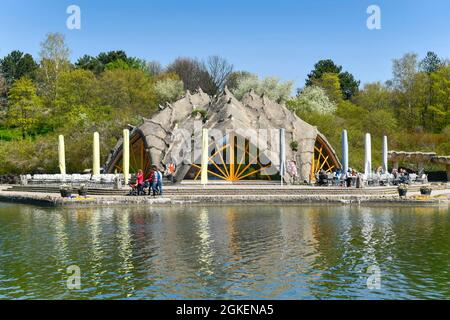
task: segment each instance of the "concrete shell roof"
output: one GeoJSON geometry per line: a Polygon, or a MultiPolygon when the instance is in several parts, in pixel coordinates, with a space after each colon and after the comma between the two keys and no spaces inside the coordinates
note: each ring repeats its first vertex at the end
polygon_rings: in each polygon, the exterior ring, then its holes
{"type": "MultiPolygon", "coordinates": [[[[327,140],[318,132],[317,128],[305,122],[284,106],[272,101],[264,96],[260,96],[251,91],[246,94],[240,102],[226,87],[223,92],[212,98],[200,89],[194,95],[188,91],[184,97],[171,104],[167,103],[161,110],[148,119],[144,119],[144,123],[138,127],[134,127],[131,136],[139,132],[143,137],[152,162],[157,165],[164,164],[173,161],[179,165],[183,159],[177,159],[177,152],[171,152],[173,147],[182,142],[179,137],[174,137],[173,132],[176,128],[194,131],[194,122],[202,119],[200,114],[194,115],[193,110],[205,110],[209,117],[202,127],[220,130],[234,129],[239,136],[239,130],[254,129],[275,129],[286,128],[286,159],[296,158],[301,177],[309,176],[316,139],[318,135],[325,141],[327,140]],[[294,154],[289,146],[291,141],[298,141],[298,151],[294,154]]],[[[122,141],[119,141],[111,153],[106,167],[111,168],[120,152],[122,141]]],[[[332,147],[327,143],[336,163],[340,163],[332,147]]],[[[268,157],[272,160],[277,157],[269,152],[268,157]]]]}

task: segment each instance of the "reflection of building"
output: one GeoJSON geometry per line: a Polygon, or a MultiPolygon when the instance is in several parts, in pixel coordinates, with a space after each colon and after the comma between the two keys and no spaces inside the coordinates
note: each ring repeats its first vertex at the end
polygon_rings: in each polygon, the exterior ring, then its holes
{"type": "MultiPolygon", "coordinates": [[[[237,100],[226,88],[220,95],[211,97],[200,90],[194,94],[187,92],[186,96],[172,104],[168,104],[149,119],[145,119],[141,126],[133,128],[130,138],[130,163],[132,172],[140,168],[147,171],[152,163],[161,167],[173,161],[177,166],[176,180],[199,178],[200,154],[196,153],[196,143],[201,141],[202,128],[209,129],[209,161],[208,174],[211,179],[219,179],[231,181],[241,180],[272,179],[279,173],[279,135],[273,133],[282,128],[285,129],[286,160],[296,160],[299,177],[303,180],[309,180],[314,174],[322,169],[329,171],[339,168],[340,164],[335,152],[323,135],[318,132],[317,128],[306,123],[285,107],[251,91],[245,95],[241,101],[237,100]]],[[[106,166],[108,172],[120,171],[122,164],[122,140],[117,145],[111,153],[106,166]]]]}

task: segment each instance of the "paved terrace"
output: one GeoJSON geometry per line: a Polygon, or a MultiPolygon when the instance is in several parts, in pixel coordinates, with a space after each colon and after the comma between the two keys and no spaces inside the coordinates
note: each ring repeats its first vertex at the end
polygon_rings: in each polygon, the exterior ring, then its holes
{"type": "Polygon", "coordinates": [[[124,205],[151,205],[207,203],[225,204],[230,203],[269,203],[292,204],[310,203],[325,204],[329,203],[348,204],[375,203],[382,204],[402,204],[423,205],[448,204],[450,197],[450,184],[432,185],[433,192],[431,197],[421,197],[419,190],[422,185],[414,185],[409,188],[408,197],[401,199],[398,195],[396,187],[373,187],[361,189],[349,188],[298,186],[263,185],[243,185],[221,184],[209,185],[204,188],[199,185],[168,186],[164,187],[164,196],[160,197],[144,196],[126,196],[128,189],[115,190],[109,189],[90,189],[87,198],[78,197],[69,199],[61,198],[57,187],[28,186],[0,186],[0,201],[24,203],[51,206],[101,206],[124,205]]]}

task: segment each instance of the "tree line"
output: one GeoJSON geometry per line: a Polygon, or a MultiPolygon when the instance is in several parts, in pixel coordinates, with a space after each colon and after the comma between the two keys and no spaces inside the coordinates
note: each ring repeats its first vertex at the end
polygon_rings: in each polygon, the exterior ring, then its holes
{"type": "MultiPolygon", "coordinates": [[[[96,56],[84,55],[73,64],[70,60],[71,52],[62,34],[49,33],[42,43],[38,60],[29,54],[16,50],[0,59],[0,164],[0,173],[15,172],[54,172],[57,168],[56,142],[58,133],[66,135],[68,171],[80,171],[91,166],[91,133],[98,130],[102,137],[102,150],[110,150],[120,137],[122,128],[128,124],[139,125],[144,117],[149,117],[158,110],[158,106],[179,99],[187,90],[194,91],[199,88],[211,95],[216,95],[227,86],[238,99],[251,89],[287,106],[308,122],[318,127],[339,151],[341,129],[346,128],[349,132],[351,153],[350,160],[356,168],[362,167],[363,147],[363,134],[368,131],[380,139],[374,141],[374,147],[381,149],[381,135],[388,134],[392,148],[410,150],[433,151],[450,155],[450,63],[431,52],[421,59],[413,52],[393,61],[392,79],[384,83],[378,82],[362,85],[353,75],[331,60],[320,60],[307,76],[304,86],[293,96],[293,81],[282,81],[276,77],[261,78],[247,70],[235,70],[232,64],[220,56],[211,56],[204,60],[181,56],[165,67],[158,62],[132,57],[120,50],[100,53],[96,56]]],[[[103,151],[103,162],[108,155],[103,151]]]]}

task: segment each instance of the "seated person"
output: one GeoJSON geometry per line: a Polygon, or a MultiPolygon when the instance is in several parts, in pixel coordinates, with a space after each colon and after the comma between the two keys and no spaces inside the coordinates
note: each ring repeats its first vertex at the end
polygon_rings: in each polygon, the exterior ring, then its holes
{"type": "Polygon", "coordinates": [[[319,175],[319,185],[326,185],[327,183],[328,176],[324,169],[320,170],[319,175]]]}

